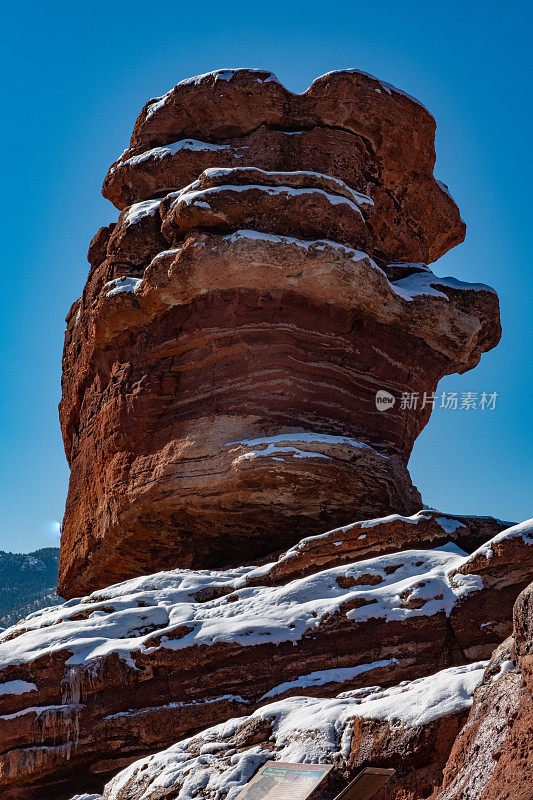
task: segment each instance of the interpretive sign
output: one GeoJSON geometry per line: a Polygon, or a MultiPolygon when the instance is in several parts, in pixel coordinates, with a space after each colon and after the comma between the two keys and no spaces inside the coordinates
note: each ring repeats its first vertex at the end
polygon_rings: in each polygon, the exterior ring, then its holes
{"type": "Polygon", "coordinates": [[[368,767],[360,771],[357,775],[333,800],[369,800],[389,779],[396,771],[391,768],[380,768],[368,767]]]}
{"type": "MultiPolygon", "coordinates": [[[[239,793],[234,800],[306,800],[314,791],[332,768],[332,765],[316,764],[295,764],[287,762],[267,761],[239,793]]],[[[394,769],[367,767],[360,771],[354,778],[333,800],[369,800],[389,779],[395,773],[394,769]]]]}
{"type": "Polygon", "coordinates": [[[318,764],[295,764],[286,762],[268,761],[260,768],[256,774],[237,796],[234,800],[306,800],[332,768],[332,765],[318,764]]]}

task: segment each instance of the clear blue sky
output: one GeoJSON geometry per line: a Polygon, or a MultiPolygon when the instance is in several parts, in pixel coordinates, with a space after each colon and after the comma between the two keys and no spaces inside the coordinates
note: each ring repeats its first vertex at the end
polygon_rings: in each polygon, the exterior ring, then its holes
{"type": "Polygon", "coordinates": [[[11,3],[3,14],[1,40],[3,122],[0,129],[4,200],[2,204],[1,368],[0,549],[26,551],[56,543],[53,521],[62,518],[68,476],[57,419],[64,318],[72,302],[80,295],[87,274],[86,247],[99,226],[117,218],[117,212],[99,193],[108,165],[126,148],[135,118],[146,99],[164,93],[180,79],[221,67],[250,66],[272,69],[291,91],[303,91],[315,77],[336,68],[355,67],[372,73],[418,97],[438,119],[436,175],[448,183],[468,225],[467,240],[432,268],[439,274],[492,284],[500,293],[504,334],[500,348],[484,357],[476,371],[442,381],[441,389],[500,393],[494,412],[437,410],[415,446],[410,470],[427,503],[451,512],[490,514],[516,521],[533,515],[533,426],[531,421],[533,321],[531,263],[531,29],[533,15],[527,2],[400,2],[252,2],[101,2],[11,3]]]}

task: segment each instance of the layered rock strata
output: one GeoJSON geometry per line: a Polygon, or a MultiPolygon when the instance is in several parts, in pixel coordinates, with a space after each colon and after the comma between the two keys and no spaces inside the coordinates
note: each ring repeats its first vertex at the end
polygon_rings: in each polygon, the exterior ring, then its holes
{"type": "Polygon", "coordinates": [[[376,800],[416,800],[430,796],[436,800],[530,800],[533,783],[533,688],[531,684],[533,649],[533,583],[520,594],[514,606],[514,633],[496,649],[490,661],[449,668],[423,678],[384,689],[375,686],[346,691],[326,700],[301,695],[274,701],[257,709],[253,714],[228,720],[129,766],[108,783],[101,794],[71,798],[79,800],[163,800],[196,795],[200,783],[202,798],[224,798],[233,796],[266,759],[323,762],[334,764],[328,785],[317,795],[321,800],[342,789],[359,768],[370,764],[396,768],[396,776],[376,795],[376,800]]]}
{"type": "MultiPolygon", "coordinates": [[[[0,788],[6,800],[64,800],[74,791],[101,791],[105,780],[126,764],[219,722],[250,714],[274,701],[300,696],[331,698],[345,692],[356,698],[364,687],[388,687],[488,658],[495,646],[512,632],[512,604],[533,573],[533,527],[531,522],[505,529],[468,556],[453,541],[434,549],[413,549],[365,558],[353,546],[376,534],[374,542],[386,538],[388,526],[424,527],[438,538],[437,526],[469,535],[497,521],[457,519],[434,512],[412,518],[368,521],[305,542],[270,564],[215,572],[178,570],[135,579],[33,615],[4,633],[0,641],[0,753],[0,788]],[[321,561],[312,566],[306,555],[314,545],[321,547],[321,561]],[[283,565],[292,564],[289,577],[283,579],[283,565]],[[473,617],[473,604],[483,611],[473,617]]],[[[419,765],[430,765],[430,753],[439,752],[429,772],[435,785],[463,716],[452,715],[448,723],[438,723],[426,737],[446,735],[447,748],[430,745],[419,765]]],[[[390,752],[400,753],[401,746],[426,736],[418,731],[400,735],[390,752]]],[[[379,730],[384,736],[394,717],[390,718],[379,730]]],[[[362,762],[365,745],[354,765],[362,762]]]]}
{"type": "Polygon", "coordinates": [[[419,103],[362,72],[346,71],[321,77],[302,96],[289,93],[269,72],[221,71],[180,83],[164,97],[149,102],[137,120],[129,150],[109,169],[103,192],[121,211],[118,222],[100,230],[88,249],[91,269],[83,294],[67,318],[60,417],[71,477],[63,528],[59,589],[69,598],[132,576],[168,567],[220,568],[276,553],[308,536],[351,522],[394,513],[411,515],[423,505],[406,467],[414,441],[430,417],[434,389],[442,375],[471,369],[500,338],[498,298],[489,287],[436,277],[425,265],[462,240],[465,226],[449,193],[434,177],[434,119],[419,103]],[[395,396],[395,405],[383,412],[375,404],[379,389],[395,396]],[[401,406],[403,393],[417,395],[417,404],[401,406]]]}
{"type": "Polygon", "coordinates": [[[396,798],[411,800],[427,796],[440,781],[445,755],[465,720],[474,690],[481,680],[486,662],[446,669],[431,676],[385,689],[378,686],[343,692],[330,700],[298,696],[265,705],[251,715],[234,718],[183,741],[158,754],[134,763],[106,785],[103,795],[96,795],[97,800],[138,800],[142,798],[164,800],[193,796],[200,784],[203,798],[229,797],[269,759],[304,763],[310,759],[335,765],[326,784],[320,787],[320,797],[331,797],[341,790],[362,765],[369,764],[393,767],[398,771],[391,782],[375,796],[377,800],[396,798]]]}

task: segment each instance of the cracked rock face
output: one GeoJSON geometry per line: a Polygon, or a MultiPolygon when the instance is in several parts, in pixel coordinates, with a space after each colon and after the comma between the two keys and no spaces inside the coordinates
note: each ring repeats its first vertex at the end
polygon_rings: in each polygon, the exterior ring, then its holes
{"type": "Polygon", "coordinates": [[[276,553],[305,537],[358,520],[394,513],[411,515],[423,505],[406,467],[413,444],[431,414],[431,397],[442,375],[472,369],[500,337],[498,298],[489,287],[436,277],[425,265],[462,240],[465,226],[449,193],[434,177],[434,119],[418,102],[357,70],[336,73],[317,79],[304,95],[291,94],[268,72],[240,70],[218,72],[180,83],[162,98],[148,102],[137,121],[128,151],[109,169],[103,192],[121,211],[118,222],[100,230],[88,249],[91,269],[84,291],[67,318],[60,417],[71,476],[62,537],[59,590],[67,598],[146,572],[171,567],[222,568],[276,553]],[[378,389],[396,397],[394,406],[384,411],[375,406],[378,389]],[[418,407],[402,408],[399,400],[404,392],[418,394],[418,407]]]}

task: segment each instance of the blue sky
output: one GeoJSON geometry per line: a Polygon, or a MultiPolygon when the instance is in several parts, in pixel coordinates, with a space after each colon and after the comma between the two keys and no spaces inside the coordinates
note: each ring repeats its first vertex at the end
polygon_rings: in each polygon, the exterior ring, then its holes
{"type": "Polygon", "coordinates": [[[416,444],[409,468],[427,503],[453,513],[490,514],[517,521],[533,514],[533,425],[531,421],[533,323],[530,254],[531,220],[531,11],[527,2],[351,2],[211,2],[193,3],[52,2],[13,4],[4,12],[0,45],[3,121],[0,129],[4,198],[2,206],[1,376],[0,549],[26,551],[57,543],[55,522],[62,517],[68,478],[57,418],[64,318],[72,302],[80,295],[87,274],[86,247],[99,226],[117,218],[117,212],[99,193],[108,166],[127,145],[134,121],[145,100],[161,94],[182,78],[222,67],[249,66],[269,68],[293,91],[303,91],[315,77],[333,69],[357,66],[418,97],[437,118],[437,176],[448,183],[468,226],[467,240],[432,267],[437,274],[490,283],[501,294],[503,341],[473,372],[443,380],[439,389],[448,391],[499,392],[495,411],[437,410],[416,444]]]}

